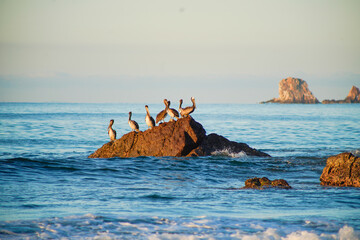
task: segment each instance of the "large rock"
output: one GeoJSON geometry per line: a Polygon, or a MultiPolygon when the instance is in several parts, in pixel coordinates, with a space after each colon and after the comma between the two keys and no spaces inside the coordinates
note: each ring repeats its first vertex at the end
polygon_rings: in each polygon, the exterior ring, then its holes
{"type": "Polygon", "coordinates": [[[343,100],[333,100],[335,99],[329,100],[323,100],[322,103],[325,104],[334,104],[338,103],[342,104],[347,103],[360,103],[360,91],[358,87],[352,86],[351,90],[349,92],[348,96],[343,100]]]}
{"type": "Polygon", "coordinates": [[[90,155],[89,158],[101,158],[124,157],[153,156],[173,156],[177,157],[192,156],[206,156],[217,150],[230,149],[237,152],[244,152],[248,155],[265,156],[269,156],[269,155],[251,148],[245,144],[232,142],[221,136],[214,134],[206,136],[206,132],[202,125],[190,117],[182,118],[177,121],[167,122],[142,132],[131,132],[124,135],[119,139],[107,143],[90,155]],[[193,150],[198,149],[198,151],[193,150]]]}
{"type": "Polygon", "coordinates": [[[350,90],[348,95],[345,99],[346,102],[355,103],[360,103],[360,92],[359,88],[358,88],[354,86],[352,86],[351,90],[350,90]]]}
{"type": "Polygon", "coordinates": [[[281,80],[279,84],[279,98],[275,98],[268,101],[261,103],[293,103],[308,104],[312,104],[319,103],[318,99],[316,98],[308,88],[307,84],[304,80],[296,78],[289,77],[281,80]]]}
{"type": "Polygon", "coordinates": [[[107,143],[88,157],[92,158],[130,157],[145,156],[185,156],[192,150],[200,145],[206,134],[204,129],[201,124],[189,117],[187,118],[182,118],[177,121],[166,122],[143,132],[130,132],[122,136],[120,139],[107,143]]]}
{"type": "Polygon", "coordinates": [[[347,186],[360,187],[360,158],[355,156],[351,153],[342,153],[335,156],[332,156],[327,159],[327,162],[325,167],[320,178],[321,185],[338,186],[347,186]]]}

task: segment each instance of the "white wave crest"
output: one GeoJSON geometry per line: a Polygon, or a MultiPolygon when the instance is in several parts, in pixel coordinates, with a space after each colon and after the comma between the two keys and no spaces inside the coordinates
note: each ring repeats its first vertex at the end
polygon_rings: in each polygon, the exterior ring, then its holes
{"type": "Polygon", "coordinates": [[[277,231],[277,230],[273,228],[269,228],[264,231],[253,234],[246,234],[240,231],[235,232],[237,233],[231,235],[231,237],[238,239],[247,240],[328,240],[332,239],[341,240],[359,240],[359,235],[355,232],[353,228],[346,225],[339,230],[338,234],[323,234],[317,235],[316,233],[305,231],[298,231],[290,233],[285,236],[281,236],[282,234],[277,231]]]}
{"type": "Polygon", "coordinates": [[[234,152],[229,149],[221,149],[223,150],[218,150],[211,152],[211,155],[218,156],[226,156],[234,158],[246,158],[247,156],[245,152],[244,151],[238,152],[234,152]]]}
{"type": "MultiPolygon", "coordinates": [[[[359,240],[359,232],[347,225],[342,226],[337,233],[330,232],[326,233],[321,233],[309,230],[288,231],[281,227],[265,227],[258,223],[250,223],[250,227],[254,230],[249,232],[242,229],[243,225],[236,224],[231,227],[224,227],[224,225],[219,224],[219,220],[201,216],[194,219],[171,219],[155,217],[148,219],[141,220],[136,218],[132,219],[120,218],[113,221],[90,214],[80,216],[73,216],[62,218],[58,218],[43,220],[39,222],[35,221],[17,221],[0,223],[0,239],[87,239],[100,239],[104,240],[113,239],[124,239],[177,240],[228,239],[257,240],[359,240]],[[28,232],[26,231],[15,232],[11,231],[19,228],[14,228],[14,224],[20,227],[24,226],[28,227],[30,222],[33,230],[28,232]]],[[[307,225],[312,222],[306,221],[307,225]]]]}
{"type": "Polygon", "coordinates": [[[342,240],[359,240],[359,237],[355,232],[353,228],[348,226],[345,226],[339,230],[339,239],[342,240]]]}
{"type": "Polygon", "coordinates": [[[284,238],[281,239],[283,240],[320,240],[319,236],[317,234],[306,231],[296,231],[298,232],[294,232],[288,235],[284,238]]]}
{"type": "Polygon", "coordinates": [[[360,149],[356,149],[356,150],[351,151],[352,154],[358,157],[360,157],[360,149]]]}

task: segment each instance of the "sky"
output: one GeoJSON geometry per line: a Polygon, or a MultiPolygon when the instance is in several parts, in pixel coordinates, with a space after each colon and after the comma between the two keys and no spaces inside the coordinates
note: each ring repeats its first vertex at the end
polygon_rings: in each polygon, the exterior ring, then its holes
{"type": "Polygon", "coordinates": [[[360,87],[360,1],[356,0],[223,0],[133,0],[129,1],[117,0],[0,0],[0,102],[116,102],[161,103],[164,98],[170,99],[174,102],[183,97],[185,105],[190,105],[190,97],[194,96],[200,103],[256,103],[278,97],[278,84],[283,78],[292,77],[301,78],[307,82],[311,91],[320,101],[326,99],[344,99],[353,85],[360,87]]]}

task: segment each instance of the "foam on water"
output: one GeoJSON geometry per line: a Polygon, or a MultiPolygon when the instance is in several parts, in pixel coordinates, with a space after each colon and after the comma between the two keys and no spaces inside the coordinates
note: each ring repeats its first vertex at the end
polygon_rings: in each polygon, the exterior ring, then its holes
{"type": "Polygon", "coordinates": [[[230,219],[216,219],[204,217],[192,218],[171,218],[150,217],[127,219],[123,218],[117,219],[113,219],[87,214],[83,216],[71,216],[63,218],[57,218],[47,219],[40,221],[14,221],[0,222],[0,239],[32,239],[36,238],[45,239],[117,239],[189,239],[233,239],[258,240],[359,240],[359,232],[357,232],[351,227],[344,225],[336,233],[319,233],[315,230],[299,230],[289,231],[281,226],[277,226],[267,227],[267,222],[260,222],[248,224],[244,220],[230,226],[224,225],[230,219]],[[244,228],[247,224],[248,228],[244,228]]]}
{"type": "Polygon", "coordinates": [[[216,156],[225,156],[233,158],[246,158],[247,156],[245,152],[244,151],[238,152],[234,152],[229,149],[223,149],[221,150],[217,150],[213,152],[211,152],[211,155],[216,156]]]}

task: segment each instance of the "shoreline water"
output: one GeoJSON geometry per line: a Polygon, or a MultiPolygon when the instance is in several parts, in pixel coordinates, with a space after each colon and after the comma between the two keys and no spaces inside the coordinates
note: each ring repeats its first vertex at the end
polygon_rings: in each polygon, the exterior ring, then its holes
{"type": "MultiPolygon", "coordinates": [[[[228,155],[223,153],[211,157],[190,158],[152,157],[100,159],[87,159],[88,155],[108,140],[106,129],[109,119],[115,118],[114,128],[120,136],[130,131],[127,121],[127,113],[131,109],[142,130],[146,129],[144,104],[0,104],[0,160],[1,164],[0,177],[0,238],[74,238],[86,237],[93,238],[104,237],[126,239],[136,238],[144,239],[205,237],[219,239],[253,238],[264,239],[269,236],[274,239],[289,238],[332,239],[344,236],[359,238],[360,222],[359,188],[321,187],[319,178],[329,156],[348,151],[359,152],[360,141],[358,123],[360,108],[356,105],[319,105],[313,106],[291,105],[214,105],[200,104],[192,116],[203,125],[208,134],[216,132],[233,141],[246,143],[255,148],[270,154],[271,158],[250,157],[243,154],[228,155]],[[294,188],[290,190],[250,190],[232,191],[227,189],[243,187],[247,178],[264,176],[272,179],[283,178],[294,188]]],[[[152,114],[163,109],[162,105],[149,105],[152,114]]]]}

